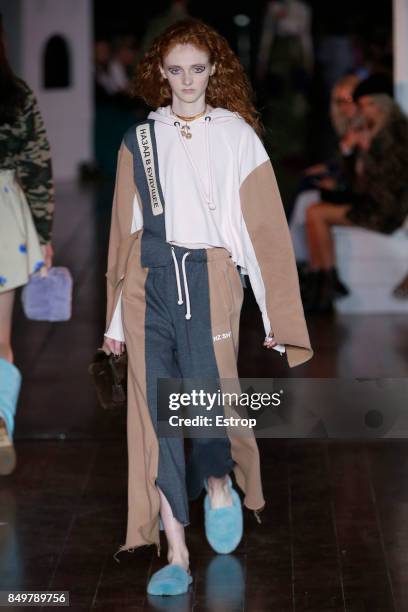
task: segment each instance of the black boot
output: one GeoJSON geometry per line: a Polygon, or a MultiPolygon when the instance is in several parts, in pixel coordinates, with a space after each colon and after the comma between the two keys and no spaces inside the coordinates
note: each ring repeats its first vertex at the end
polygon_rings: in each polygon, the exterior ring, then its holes
{"type": "Polygon", "coordinates": [[[349,295],[350,291],[342,282],[339,278],[335,267],[334,267],[327,271],[327,274],[331,276],[330,280],[332,287],[334,298],[338,298],[343,297],[349,295]]]}
{"type": "Polygon", "coordinates": [[[333,284],[333,277],[330,271],[324,270],[320,270],[319,283],[319,288],[318,297],[316,301],[315,308],[315,312],[325,313],[332,312],[333,308],[333,302],[335,295],[333,284]]]}
{"type": "Polygon", "coordinates": [[[319,290],[319,295],[316,309],[319,312],[331,312],[333,309],[333,304],[334,300],[345,296],[349,294],[349,290],[340,280],[334,267],[328,270],[321,270],[321,278],[319,290]]]}
{"type": "Polygon", "coordinates": [[[318,269],[314,270],[310,269],[300,278],[300,286],[303,305],[305,312],[314,312],[318,310],[318,304],[323,271],[318,269]]]}

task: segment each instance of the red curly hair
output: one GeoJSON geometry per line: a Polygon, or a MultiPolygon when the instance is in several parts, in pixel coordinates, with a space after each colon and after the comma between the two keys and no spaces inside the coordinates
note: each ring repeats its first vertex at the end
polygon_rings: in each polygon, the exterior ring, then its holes
{"type": "Polygon", "coordinates": [[[151,48],[147,51],[137,66],[132,90],[133,95],[142,98],[150,107],[154,108],[171,104],[172,94],[169,83],[161,74],[159,68],[168,52],[177,44],[191,44],[208,53],[210,64],[217,64],[215,74],[210,77],[206,92],[206,100],[211,106],[225,108],[232,112],[237,112],[261,136],[264,130],[258,112],[255,108],[253,100],[254,96],[252,88],[241,64],[224,37],[202,21],[195,18],[188,18],[179,21],[169,27],[153,41],[151,48]]]}

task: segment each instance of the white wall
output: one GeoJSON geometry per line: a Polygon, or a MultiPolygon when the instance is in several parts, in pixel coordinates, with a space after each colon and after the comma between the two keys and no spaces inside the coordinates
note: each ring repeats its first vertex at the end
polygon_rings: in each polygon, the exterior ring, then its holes
{"type": "Polygon", "coordinates": [[[395,95],[398,102],[404,111],[408,114],[408,0],[393,0],[393,38],[394,60],[394,79],[395,95]]]}

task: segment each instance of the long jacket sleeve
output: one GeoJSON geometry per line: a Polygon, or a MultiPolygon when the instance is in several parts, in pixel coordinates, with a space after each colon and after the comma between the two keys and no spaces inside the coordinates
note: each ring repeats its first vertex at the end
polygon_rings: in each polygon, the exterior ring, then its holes
{"type": "Polygon", "coordinates": [[[266,333],[272,330],[278,343],[285,346],[288,362],[291,367],[301,364],[311,358],[313,354],[304,315],[300,293],[298,276],[293,247],[286,217],[272,164],[268,157],[262,161],[261,152],[264,148],[257,136],[252,133],[250,140],[253,152],[246,146],[243,155],[258,159],[258,163],[247,162],[253,169],[243,178],[240,188],[240,197],[242,216],[242,237],[246,266],[253,290],[261,312],[266,333]]]}
{"type": "Polygon", "coordinates": [[[123,331],[121,321],[120,303],[121,297],[121,282],[124,276],[127,261],[135,232],[132,222],[134,202],[135,198],[139,198],[137,190],[134,182],[132,154],[122,141],[118,156],[117,169],[113,201],[108,253],[107,272],[107,298],[106,329],[112,324],[112,332],[106,334],[118,340],[123,340],[123,331]]]}

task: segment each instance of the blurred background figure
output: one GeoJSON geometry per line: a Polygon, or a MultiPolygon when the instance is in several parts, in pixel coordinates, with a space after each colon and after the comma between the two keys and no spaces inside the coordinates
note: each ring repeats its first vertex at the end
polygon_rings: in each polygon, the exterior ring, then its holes
{"type": "Polygon", "coordinates": [[[111,73],[117,86],[117,93],[129,94],[129,85],[134,73],[134,67],[136,62],[137,52],[137,46],[135,37],[127,35],[114,39],[112,47],[113,50],[113,54],[110,67],[111,73]]]}
{"type": "Polygon", "coordinates": [[[264,122],[270,133],[270,138],[276,156],[283,157],[298,156],[304,153],[307,126],[306,122],[309,109],[308,95],[313,65],[313,47],[311,33],[311,9],[300,0],[271,0],[266,7],[258,52],[256,74],[264,100],[264,122]]]}
{"type": "MultiPolygon", "coordinates": [[[[117,153],[123,134],[133,123],[146,115],[147,108],[141,100],[136,100],[129,95],[129,84],[133,76],[135,66],[150,46],[153,40],[157,36],[170,25],[183,18],[188,16],[188,0],[174,0],[167,3],[167,9],[147,20],[138,37],[132,34],[120,34],[111,40],[103,38],[96,42],[94,54],[95,68],[95,104],[94,147],[97,176],[113,179],[115,174],[117,153]]],[[[132,26],[127,30],[132,33],[132,26]]]]}
{"type": "Polygon", "coordinates": [[[189,0],[170,0],[170,1],[166,10],[150,20],[146,27],[145,32],[141,46],[139,57],[140,57],[150,48],[154,38],[159,35],[168,27],[178,21],[189,16],[188,8],[189,0]]]}
{"type": "MultiPolygon", "coordinates": [[[[331,160],[311,166],[304,171],[293,209],[290,222],[290,228],[296,259],[300,264],[308,262],[309,258],[305,230],[306,211],[308,207],[319,199],[336,198],[344,199],[342,192],[347,189],[347,182],[343,172],[341,154],[341,150],[338,143],[338,150],[331,160]],[[335,193],[340,190],[340,194],[335,193]]],[[[359,81],[359,77],[355,75],[348,75],[341,78],[334,86],[331,94],[330,111],[331,122],[340,143],[351,128],[360,120],[357,107],[352,95],[359,81]]]]}
{"type": "Polygon", "coordinates": [[[118,86],[111,71],[112,53],[111,44],[106,40],[100,40],[95,42],[94,54],[95,70],[95,77],[96,99],[98,100],[105,99],[118,91],[118,86]]]}
{"type": "Polygon", "coordinates": [[[315,17],[313,24],[313,36],[315,51],[315,76],[313,86],[313,121],[319,125],[320,129],[318,134],[311,132],[309,145],[316,154],[330,156],[337,145],[337,135],[330,129],[329,120],[326,111],[330,104],[331,93],[336,82],[346,74],[355,74],[363,80],[373,73],[386,72],[392,79],[392,38],[388,21],[383,11],[379,9],[378,5],[367,8],[362,3],[357,5],[350,0],[345,0],[341,3],[329,3],[324,0],[313,0],[312,4],[315,17]]]}
{"type": "Polygon", "coordinates": [[[325,199],[317,202],[306,209],[306,229],[311,268],[304,279],[303,288],[305,308],[309,310],[325,311],[331,308],[334,299],[348,294],[348,290],[341,282],[336,272],[333,239],[330,228],[334,225],[355,225],[389,235],[402,226],[408,214],[408,120],[392,97],[393,93],[392,82],[384,74],[372,75],[359,84],[353,93],[353,97],[358,106],[360,124],[349,129],[341,140],[341,148],[343,155],[343,170],[349,188],[342,194],[337,191],[334,203],[330,201],[330,191],[325,192],[325,199]]]}
{"type": "Polygon", "coordinates": [[[27,283],[31,274],[41,269],[44,264],[49,268],[52,260],[51,231],[54,199],[50,150],[42,118],[33,93],[26,83],[14,75],[7,60],[1,15],[0,17],[0,230],[0,475],[6,475],[14,470],[16,460],[13,442],[14,420],[21,379],[20,371],[13,365],[13,352],[11,344],[11,328],[15,289],[27,283]]]}
{"type": "Polygon", "coordinates": [[[122,36],[116,38],[112,43],[104,38],[95,42],[94,53],[95,120],[94,131],[94,148],[97,172],[104,177],[110,178],[114,177],[117,151],[123,134],[129,126],[137,120],[138,105],[129,94],[129,84],[133,74],[137,53],[137,43],[134,36],[122,36]]]}

